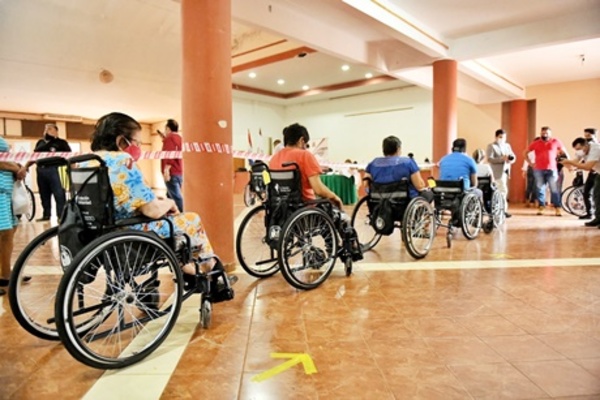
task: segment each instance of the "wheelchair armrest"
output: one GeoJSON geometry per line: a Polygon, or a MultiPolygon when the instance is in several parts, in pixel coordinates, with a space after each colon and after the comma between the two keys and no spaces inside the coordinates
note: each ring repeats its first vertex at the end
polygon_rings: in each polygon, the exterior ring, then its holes
{"type": "Polygon", "coordinates": [[[72,157],[66,161],[70,164],[74,164],[87,161],[94,160],[99,162],[101,166],[105,166],[105,161],[99,156],[95,154],[91,153],[89,154],[84,154],[72,157]]]}
{"type": "Polygon", "coordinates": [[[145,216],[141,215],[136,217],[117,220],[115,222],[115,227],[124,227],[134,225],[154,222],[161,221],[165,221],[169,225],[170,237],[174,237],[174,226],[172,221],[168,219],[166,215],[162,217],[158,218],[152,218],[145,216]]]}

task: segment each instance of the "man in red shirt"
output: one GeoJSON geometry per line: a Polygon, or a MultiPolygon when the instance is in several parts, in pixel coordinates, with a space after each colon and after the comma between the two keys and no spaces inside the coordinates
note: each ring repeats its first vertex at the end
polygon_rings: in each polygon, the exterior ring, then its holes
{"type": "MultiPolygon", "coordinates": [[[[303,200],[307,201],[316,199],[316,195],[329,200],[340,209],[342,209],[342,202],[340,198],[323,184],[320,178],[321,171],[321,167],[313,154],[306,150],[308,146],[309,136],[307,129],[303,126],[296,123],[284,129],[283,134],[285,147],[273,156],[270,162],[269,167],[273,169],[284,169],[283,164],[287,162],[295,162],[299,167],[301,177],[302,193],[303,200]]],[[[290,169],[290,166],[285,169],[290,169]]]]}
{"type": "MultiPolygon", "coordinates": [[[[183,212],[183,200],[181,190],[183,178],[183,163],[182,159],[161,159],[161,169],[167,189],[167,193],[168,197],[174,200],[180,212],[183,212]]],[[[170,119],[166,122],[162,151],[182,151],[182,137],[178,130],[178,125],[177,121],[170,119]]]]}
{"type": "Polygon", "coordinates": [[[532,166],[537,189],[537,195],[539,206],[538,215],[542,215],[545,208],[546,185],[549,185],[551,193],[551,201],[555,208],[555,216],[561,216],[561,195],[559,191],[557,182],[558,180],[557,157],[568,157],[564,147],[560,140],[551,137],[552,133],[550,128],[545,126],[541,128],[540,140],[536,140],[532,142],[524,153],[524,159],[532,166]],[[535,162],[532,163],[527,155],[532,150],[535,154],[535,162]]]}

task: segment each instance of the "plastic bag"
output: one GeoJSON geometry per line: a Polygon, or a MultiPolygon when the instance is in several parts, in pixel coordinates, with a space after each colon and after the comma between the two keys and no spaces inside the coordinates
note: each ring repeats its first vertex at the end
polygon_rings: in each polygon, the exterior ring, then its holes
{"type": "Polygon", "coordinates": [[[22,180],[20,180],[15,182],[13,187],[12,202],[13,215],[21,215],[26,214],[29,210],[29,196],[26,188],[22,180]]]}

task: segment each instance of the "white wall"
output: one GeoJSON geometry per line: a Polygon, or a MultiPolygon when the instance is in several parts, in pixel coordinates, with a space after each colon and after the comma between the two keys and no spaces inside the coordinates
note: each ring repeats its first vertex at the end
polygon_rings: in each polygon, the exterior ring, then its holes
{"type": "Polygon", "coordinates": [[[495,131],[501,128],[502,116],[502,107],[500,103],[483,105],[477,105],[461,100],[458,103],[458,137],[467,139],[467,154],[471,155],[476,148],[486,149],[488,144],[495,140],[495,131]]]}
{"type": "Polygon", "coordinates": [[[247,99],[233,98],[233,107],[232,142],[234,150],[250,150],[247,137],[248,130],[250,130],[252,136],[253,150],[257,152],[260,148],[264,153],[268,153],[269,147],[269,138],[282,138],[282,129],[286,126],[285,115],[285,107],[247,99]],[[262,133],[262,139],[259,135],[259,129],[262,133]]]}
{"type": "Polygon", "coordinates": [[[340,99],[328,100],[289,106],[286,110],[286,120],[288,124],[297,122],[307,127],[312,139],[328,138],[329,146],[329,161],[342,162],[347,158],[361,162],[369,161],[382,154],[381,143],[386,136],[395,135],[403,141],[403,153],[413,152],[417,161],[421,162],[426,157],[431,157],[432,105],[431,91],[415,87],[410,87],[378,93],[359,95],[340,99]],[[382,111],[406,108],[407,109],[387,112],[382,111]]]}

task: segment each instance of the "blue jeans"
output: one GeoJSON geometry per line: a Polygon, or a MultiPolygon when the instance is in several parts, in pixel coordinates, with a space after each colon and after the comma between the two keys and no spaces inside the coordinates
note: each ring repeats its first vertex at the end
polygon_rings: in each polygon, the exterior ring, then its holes
{"type": "Polygon", "coordinates": [[[540,208],[546,205],[546,185],[549,185],[551,193],[551,200],[552,204],[556,207],[561,207],[561,195],[558,188],[558,174],[556,170],[533,170],[536,183],[537,195],[540,208]]]}
{"type": "Polygon", "coordinates": [[[170,181],[166,182],[167,194],[168,197],[174,200],[180,212],[183,212],[183,200],[181,190],[182,184],[182,180],[183,182],[182,176],[178,175],[172,175],[170,181]]]}

